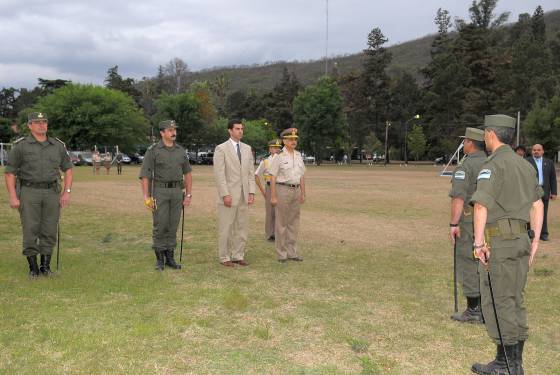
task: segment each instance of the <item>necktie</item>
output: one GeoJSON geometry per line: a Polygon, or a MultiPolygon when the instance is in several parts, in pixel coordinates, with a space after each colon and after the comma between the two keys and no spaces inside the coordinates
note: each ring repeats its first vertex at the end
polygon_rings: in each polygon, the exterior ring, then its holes
{"type": "Polygon", "coordinates": [[[237,155],[240,163],[241,163],[241,155],[239,145],[239,143],[236,144],[237,155]]]}

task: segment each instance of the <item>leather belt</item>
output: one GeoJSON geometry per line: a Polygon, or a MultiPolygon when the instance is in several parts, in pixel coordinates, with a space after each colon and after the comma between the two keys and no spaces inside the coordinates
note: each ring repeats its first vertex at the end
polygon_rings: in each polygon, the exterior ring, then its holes
{"type": "Polygon", "coordinates": [[[183,181],[174,181],[166,182],[158,181],[154,181],[154,185],[157,187],[164,188],[172,188],[183,187],[183,181]]]}
{"type": "Polygon", "coordinates": [[[286,186],[292,188],[296,188],[300,187],[300,184],[292,184],[281,182],[277,182],[278,185],[281,185],[286,186]]]}
{"type": "Polygon", "coordinates": [[[25,180],[21,180],[21,185],[27,187],[38,189],[50,189],[56,186],[57,185],[57,181],[49,182],[34,182],[25,180]]]}

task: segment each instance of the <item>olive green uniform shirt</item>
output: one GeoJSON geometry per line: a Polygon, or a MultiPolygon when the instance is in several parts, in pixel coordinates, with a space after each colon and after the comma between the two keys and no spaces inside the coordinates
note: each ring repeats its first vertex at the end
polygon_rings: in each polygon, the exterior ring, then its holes
{"type": "Polygon", "coordinates": [[[53,182],[60,179],[60,169],[64,172],[73,167],[69,155],[63,142],[55,138],[47,137],[46,142],[39,142],[31,135],[17,141],[9,154],[8,162],[4,173],[10,173],[15,175],[21,180],[33,182],[53,182]]]}
{"type": "Polygon", "coordinates": [[[145,155],[139,177],[152,179],[152,171],[155,171],[155,180],[164,182],[183,181],[183,175],[192,171],[185,149],[180,145],[176,143],[171,147],[166,147],[161,140],[148,149],[145,155]]]}
{"type": "MultiPolygon", "coordinates": [[[[448,197],[455,198],[460,198],[464,200],[464,211],[470,211],[470,199],[476,190],[477,182],[477,177],[487,156],[483,151],[476,151],[465,158],[454,171],[452,179],[452,187],[448,197]]],[[[472,215],[466,215],[462,214],[462,220],[469,222],[472,222],[473,219],[472,215]]]]}
{"type": "Polygon", "coordinates": [[[525,159],[521,158],[507,145],[503,145],[493,152],[487,159],[477,177],[477,188],[471,199],[470,204],[478,203],[486,207],[488,212],[487,223],[494,223],[500,219],[506,218],[522,220],[528,222],[530,210],[533,203],[542,197],[544,191],[538,184],[536,170],[525,159]]]}

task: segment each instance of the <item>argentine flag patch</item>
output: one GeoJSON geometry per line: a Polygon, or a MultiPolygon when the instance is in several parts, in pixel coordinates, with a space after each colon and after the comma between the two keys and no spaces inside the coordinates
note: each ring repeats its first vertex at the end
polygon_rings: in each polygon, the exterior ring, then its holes
{"type": "Polygon", "coordinates": [[[477,179],[478,180],[486,179],[486,180],[490,179],[492,172],[490,169],[482,169],[479,173],[477,179]]]}
{"type": "Polygon", "coordinates": [[[454,179],[460,180],[464,180],[465,178],[465,171],[456,171],[454,175],[454,179]]]}

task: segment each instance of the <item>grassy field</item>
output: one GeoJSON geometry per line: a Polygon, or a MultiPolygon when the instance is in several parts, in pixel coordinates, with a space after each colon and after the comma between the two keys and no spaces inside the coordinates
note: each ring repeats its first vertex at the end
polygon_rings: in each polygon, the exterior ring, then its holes
{"type": "MultiPolygon", "coordinates": [[[[273,245],[263,239],[264,209],[261,196],[250,210],[250,234],[247,256],[250,267],[231,269],[218,265],[215,192],[211,167],[194,167],[193,205],[186,213],[183,271],[153,271],[155,257],[151,250],[151,216],[143,207],[136,167],[127,167],[123,176],[93,176],[89,167],[76,168],[71,206],[63,212],[61,270],[55,277],[29,280],[25,258],[21,254],[21,231],[17,212],[9,208],[4,187],[0,194],[0,374],[64,373],[89,374],[468,374],[472,362],[490,360],[495,352],[483,327],[453,323],[449,318],[453,308],[452,281],[452,249],[447,239],[449,178],[438,177],[434,167],[324,166],[308,168],[308,200],[303,208],[299,248],[305,262],[276,263],[273,245]]],[[[560,374],[560,214],[559,203],[552,202],[549,214],[552,241],[543,244],[530,275],[526,292],[531,331],[525,354],[526,374],[560,374]]]]}

